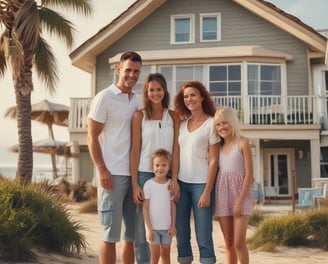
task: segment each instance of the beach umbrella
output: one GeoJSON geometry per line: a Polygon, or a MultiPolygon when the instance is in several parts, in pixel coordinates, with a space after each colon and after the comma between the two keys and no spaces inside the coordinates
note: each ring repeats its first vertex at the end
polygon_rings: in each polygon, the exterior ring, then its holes
{"type": "MultiPolygon", "coordinates": [[[[37,103],[31,105],[31,119],[42,123],[48,126],[49,133],[49,137],[54,140],[54,135],[52,127],[53,125],[64,126],[68,127],[68,120],[70,107],[62,104],[54,103],[45,99],[37,103]]],[[[14,106],[7,109],[5,113],[5,117],[13,118],[17,119],[17,108],[18,107],[14,106]]]]}
{"type": "MultiPolygon", "coordinates": [[[[51,102],[45,99],[37,103],[31,105],[31,119],[42,123],[47,125],[50,139],[55,140],[52,125],[64,126],[68,126],[69,106],[61,104],[51,102]]],[[[14,106],[7,109],[5,113],[5,117],[13,118],[17,119],[17,108],[18,107],[14,106]]],[[[57,171],[55,154],[50,152],[51,156],[52,163],[54,178],[58,177],[57,176],[57,171]]]]}
{"type": "MultiPolygon", "coordinates": [[[[40,153],[62,156],[66,157],[65,158],[65,164],[66,176],[67,174],[67,159],[73,156],[70,150],[70,147],[67,142],[50,139],[48,138],[49,139],[38,140],[40,141],[35,141],[33,144],[33,152],[40,153]]],[[[19,145],[17,144],[13,146],[8,149],[12,152],[17,153],[19,152],[19,145]]],[[[57,174],[57,169],[54,170],[53,166],[53,172],[55,170],[57,174]]],[[[56,163],[52,165],[56,166],[56,163]]]]}
{"type": "MultiPolygon", "coordinates": [[[[33,144],[33,152],[40,153],[51,154],[55,154],[60,156],[64,156],[71,157],[70,147],[68,146],[68,142],[61,141],[50,139],[42,139],[44,140],[35,141],[33,144]]],[[[19,152],[19,145],[17,144],[13,146],[8,149],[12,152],[17,153],[19,152]]]]}

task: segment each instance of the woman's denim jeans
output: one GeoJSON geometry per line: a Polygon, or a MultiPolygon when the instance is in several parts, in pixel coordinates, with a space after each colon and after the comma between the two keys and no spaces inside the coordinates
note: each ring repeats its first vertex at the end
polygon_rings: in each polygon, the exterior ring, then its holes
{"type": "Polygon", "coordinates": [[[190,220],[192,210],[194,219],[196,238],[200,254],[200,263],[207,264],[212,264],[216,262],[212,236],[212,219],[214,195],[214,190],[211,194],[211,203],[209,207],[203,208],[198,208],[198,201],[204,190],[206,184],[201,184],[187,183],[179,181],[180,189],[180,198],[177,204],[177,217],[176,221],[177,235],[178,261],[180,263],[193,261],[193,255],[190,241],[191,237],[190,220]]]}
{"type": "MultiPolygon", "coordinates": [[[[138,264],[146,264],[150,263],[150,251],[148,243],[146,239],[145,228],[143,214],[142,210],[142,206],[137,206],[135,217],[135,254],[136,260],[138,264]]],[[[151,179],[154,175],[153,173],[147,172],[138,172],[138,182],[140,187],[143,188],[144,185],[147,180],[151,179]]]]}

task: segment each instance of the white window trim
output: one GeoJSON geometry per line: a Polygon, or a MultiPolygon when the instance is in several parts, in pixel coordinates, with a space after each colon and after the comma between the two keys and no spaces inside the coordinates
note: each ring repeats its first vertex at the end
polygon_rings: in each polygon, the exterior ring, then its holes
{"type": "Polygon", "coordinates": [[[221,41],[221,13],[202,13],[204,14],[200,14],[200,42],[214,42],[221,41]],[[205,17],[216,17],[217,19],[217,39],[213,40],[204,40],[203,37],[203,18],[207,18],[205,17]]]}
{"type": "Polygon", "coordinates": [[[171,15],[170,20],[171,25],[170,26],[170,44],[191,44],[195,43],[195,33],[194,35],[195,29],[195,15],[193,14],[181,14],[179,15],[171,15]],[[178,19],[183,19],[181,18],[186,18],[190,19],[190,37],[189,41],[183,42],[176,42],[175,39],[175,20],[178,19]]]}

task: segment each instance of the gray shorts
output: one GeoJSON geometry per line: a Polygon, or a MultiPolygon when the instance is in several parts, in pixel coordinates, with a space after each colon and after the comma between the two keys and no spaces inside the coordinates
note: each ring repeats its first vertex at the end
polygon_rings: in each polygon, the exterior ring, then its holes
{"type": "Polygon", "coordinates": [[[169,236],[168,231],[169,230],[153,230],[155,235],[155,237],[153,241],[149,242],[149,244],[158,245],[170,245],[172,240],[172,237],[169,236]]]}
{"type": "Polygon", "coordinates": [[[100,220],[100,223],[103,227],[103,241],[114,243],[119,242],[121,238],[121,233],[122,219],[124,224],[125,228],[123,235],[123,239],[129,241],[134,241],[134,236],[135,230],[134,226],[135,218],[135,214],[136,208],[133,199],[132,189],[131,182],[131,177],[127,176],[113,175],[114,185],[114,190],[109,190],[103,189],[100,185],[98,188],[98,212],[100,220]]]}

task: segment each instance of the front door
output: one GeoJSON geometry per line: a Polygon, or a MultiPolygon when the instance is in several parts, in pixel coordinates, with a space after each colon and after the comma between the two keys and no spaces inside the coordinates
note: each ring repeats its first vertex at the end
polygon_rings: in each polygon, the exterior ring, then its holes
{"type": "Polygon", "coordinates": [[[264,149],[264,187],[271,187],[275,189],[277,196],[291,196],[292,192],[292,174],[295,168],[294,149],[286,148],[280,149],[264,149]]]}

